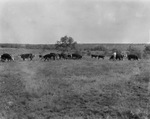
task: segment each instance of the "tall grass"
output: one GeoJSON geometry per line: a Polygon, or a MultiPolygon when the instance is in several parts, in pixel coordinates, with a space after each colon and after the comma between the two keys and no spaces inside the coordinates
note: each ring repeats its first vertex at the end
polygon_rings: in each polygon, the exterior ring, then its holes
{"type": "Polygon", "coordinates": [[[128,119],[132,117],[138,117],[141,119],[149,115],[150,108],[149,103],[149,99],[150,97],[149,92],[150,70],[149,61],[144,60],[138,61],[115,61],[88,59],[84,59],[80,60],[62,60],[52,61],[46,62],[38,60],[32,61],[22,61],[8,62],[0,63],[1,70],[0,75],[0,105],[1,113],[6,119],[6,115],[10,116],[10,118],[21,118],[36,119],[41,118],[46,119],[67,118],[69,119],[78,118],[82,119],[89,118],[95,119],[100,118],[107,118],[111,119],[115,118],[120,119],[128,119]]]}

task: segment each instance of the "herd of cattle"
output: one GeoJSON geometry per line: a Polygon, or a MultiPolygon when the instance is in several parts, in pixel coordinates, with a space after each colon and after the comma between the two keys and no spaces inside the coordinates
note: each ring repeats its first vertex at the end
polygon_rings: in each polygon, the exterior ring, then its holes
{"type": "MultiPolygon", "coordinates": [[[[61,54],[55,53],[51,53],[43,55],[38,55],[38,57],[42,60],[46,61],[60,59],[81,59],[82,57],[82,55],[74,53],[73,54],[69,54],[59,53],[61,54]]],[[[2,62],[9,61],[15,60],[14,59],[14,58],[11,54],[5,53],[1,55],[0,58],[2,62]]],[[[21,54],[16,57],[19,57],[23,60],[27,60],[25,59],[32,60],[35,56],[35,55],[31,53],[26,53],[28,54],[21,54]]]]}
{"type": "MultiPolygon", "coordinates": [[[[125,54],[126,55],[121,54],[117,54],[115,55],[111,55],[109,59],[110,60],[124,60],[122,59],[127,58],[129,60],[138,60],[139,58],[137,55],[133,54],[127,54],[129,55],[125,54]]],[[[101,59],[99,58],[103,59],[106,57],[103,55],[96,55],[92,54],[91,57],[92,58],[96,58],[101,59]]]]}
{"type": "MultiPolygon", "coordinates": [[[[51,53],[43,55],[38,55],[39,58],[44,61],[54,60],[61,59],[82,59],[82,55],[75,53],[71,54],[59,53],[61,54],[57,53],[51,53]]],[[[134,54],[125,55],[119,54],[114,55],[116,56],[112,55],[109,58],[109,60],[122,60],[126,57],[129,60],[138,60],[139,58],[138,56],[134,54]]],[[[15,60],[14,59],[14,58],[11,54],[5,53],[1,55],[0,58],[2,62],[9,61],[15,60]]],[[[20,57],[23,60],[27,60],[25,59],[32,60],[35,56],[35,55],[31,53],[26,53],[28,54],[21,54],[16,56],[20,57]]],[[[103,59],[106,57],[103,55],[99,55],[91,54],[91,58],[103,59]]]]}

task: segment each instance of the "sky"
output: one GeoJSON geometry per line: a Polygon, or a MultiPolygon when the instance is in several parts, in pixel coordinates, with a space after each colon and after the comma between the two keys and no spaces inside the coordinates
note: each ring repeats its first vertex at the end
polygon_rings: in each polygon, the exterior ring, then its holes
{"type": "Polygon", "coordinates": [[[57,42],[62,37],[67,35],[72,38],[79,43],[150,43],[150,0],[0,0],[0,43],[7,43],[44,44],[53,44],[57,42]]]}

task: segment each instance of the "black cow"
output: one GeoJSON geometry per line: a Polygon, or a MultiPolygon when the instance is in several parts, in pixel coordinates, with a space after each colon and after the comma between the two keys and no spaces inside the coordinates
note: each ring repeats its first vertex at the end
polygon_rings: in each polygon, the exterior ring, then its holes
{"type": "Polygon", "coordinates": [[[51,59],[55,60],[57,58],[57,54],[55,53],[51,53],[49,54],[50,58],[51,59]]]}
{"type": "Polygon", "coordinates": [[[70,55],[69,53],[67,56],[68,59],[71,59],[72,57],[71,53],[70,55]]]}
{"type": "Polygon", "coordinates": [[[73,55],[72,53],[72,59],[81,59],[83,57],[79,54],[74,53],[73,55]]]}
{"type": "Polygon", "coordinates": [[[123,57],[125,57],[121,54],[116,54],[116,60],[123,60],[123,57]]]}
{"type": "Polygon", "coordinates": [[[109,59],[110,60],[114,60],[114,55],[111,55],[109,59]]]}
{"type": "Polygon", "coordinates": [[[30,53],[28,54],[21,54],[20,56],[23,60],[28,59],[32,60],[32,59],[36,56],[30,53]]]}
{"type": "Polygon", "coordinates": [[[123,60],[123,57],[125,57],[121,54],[116,54],[116,57],[114,59],[114,55],[111,55],[109,59],[112,60],[123,60]]]}
{"type": "Polygon", "coordinates": [[[128,60],[133,60],[131,59],[135,60],[138,60],[138,56],[133,54],[128,54],[130,55],[127,55],[128,60]]]}
{"type": "Polygon", "coordinates": [[[47,59],[47,61],[51,59],[55,60],[57,58],[57,54],[53,53],[49,53],[51,54],[47,54],[41,57],[42,60],[43,58],[45,62],[47,59]]]}
{"type": "Polygon", "coordinates": [[[101,59],[99,58],[104,59],[105,56],[101,55],[98,55],[98,59],[101,59]]]}
{"type": "Polygon", "coordinates": [[[39,55],[39,57],[42,61],[43,58],[43,55],[39,55]]]}
{"type": "Polygon", "coordinates": [[[93,54],[92,53],[91,58],[97,58],[99,56],[94,54],[93,54]]]}
{"type": "Polygon", "coordinates": [[[44,56],[40,55],[39,54],[39,58],[42,58],[44,56]]]}
{"type": "Polygon", "coordinates": [[[62,54],[58,54],[59,59],[68,59],[68,55],[64,53],[60,53],[62,54]]]}
{"type": "Polygon", "coordinates": [[[51,58],[50,54],[47,54],[41,57],[41,59],[44,59],[45,62],[47,59],[47,62],[50,58],[51,60],[51,58]]]}
{"type": "Polygon", "coordinates": [[[14,60],[14,58],[9,54],[5,53],[6,54],[2,54],[1,57],[1,61],[7,61],[5,60],[10,61],[14,60]]]}
{"type": "Polygon", "coordinates": [[[59,55],[58,53],[58,58],[61,59],[65,58],[64,57],[64,56],[61,52],[59,55]]]}

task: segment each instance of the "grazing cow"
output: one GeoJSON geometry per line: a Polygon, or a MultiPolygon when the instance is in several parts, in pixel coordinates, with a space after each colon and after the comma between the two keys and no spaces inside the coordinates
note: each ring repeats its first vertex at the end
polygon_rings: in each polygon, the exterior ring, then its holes
{"type": "Polygon", "coordinates": [[[71,59],[72,57],[71,53],[70,55],[69,53],[67,56],[68,59],[71,59]]]}
{"type": "Polygon", "coordinates": [[[2,54],[1,57],[1,61],[7,61],[5,60],[10,61],[14,60],[14,58],[9,54],[5,53],[6,54],[2,54]]]}
{"type": "Polygon", "coordinates": [[[105,56],[101,55],[98,55],[98,59],[101,59],[99,58],[104,59],[105,56]]]}
{"type": "Polygon", "coordinates": [[[93,54],[92,53],[91,58],[97,58],[99,56],[94,54],[93,54]]]}
{"type": "Polygon", "coordinates": [[[42,60],[43,58],[45,62],[47,59],[47,61],[51,59],[55,60],[57,56],[57,54],[53,53],[49,53],[51,54],[47,54],[41,57],[42,60]]]}
{"type": "Polygon", "coordinates": [[[114,60],[114,55],[111,55],[109,59],[110,60],[114,60]]]}
{"type": "Polygon", "coordinates": [[[40,55],[39,54],[39,58],[42,58],[44,56],[40,55]]]}
{"type": "Polygon", "coordinates": [[[47,59],[47,62],[50,58],[51,60],[51,58],[50,54],[47,54],[41,57],[41,59],[44,59],[45,62],[47,59]]]}
{"type": "Polygon", "coordinates": [[[68,59],[68,55],[64,53],[60,53],[62,54],[58,54],[59,59],[68,59]]]}
{"type": "Polygon", "coordinates": [[[42,61],[43,57],[42,54],[41,56],[40,54],[39,57],[42,61]]]}
{"type": "Polygon", "coordinates": [[[116,54],[116,60],[123,60],[123,57],[125,57],[121,54],[116,54]]]}
{"type": "Polygon", "coordinates": [[[79,54],[74,53],[73,55],[72,53],[72,59],[81,59],[83,57],[79,54]]]}
{"type": "Polygon", "coordinates": [[[63,57],[62,52],[60,55],[58,52],[58,59],[62,59],[63,57]]]}
{"type": "Polygon", "coordinates": [[[28,54],[21,54],[20,56],[23,60],[28,59],[32,60],[32,59],[36,56],[30,53],[28,54]]]}
{"type": "Polygon", "coordinates": [[[133,54],[128,54],[130,55],[127,55],[128,60],[133,60],[131,59],[135,60],[138,60],[138,56],[133,54]]]}
{"type": "Polygon", "coordinates": [[[56,60],[61,59],[59,57],[59,53],[56,53],[55,59],[58,59],[56,60]]]}
{"type": "Polygon", "coordinates": [[[116,54],[114,55],[115,54],[111,55],[109,59],[112,60],[123,60],[123,57],[125,57],[121,54],[116,54]]]}
{"type": "Polygon", "coordinates": [[[55,53],[51,53],[49,54],[50,58],[51,59],[55,60],[57,56],[57,54],[55,53]]]}

